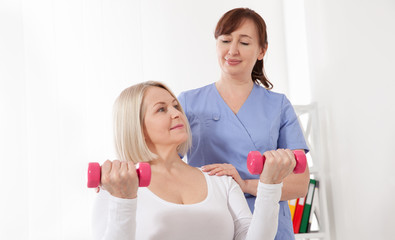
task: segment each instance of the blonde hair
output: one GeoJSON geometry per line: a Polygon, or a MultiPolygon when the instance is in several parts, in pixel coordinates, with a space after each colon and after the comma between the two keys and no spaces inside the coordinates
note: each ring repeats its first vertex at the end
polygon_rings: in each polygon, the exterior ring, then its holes
{"type": "MultiPolygon", "coordinates": [[[[114,116],[114,136],[116,152],[120,161],[131,161],[135,163],[142,162],[147,162],[157,158],[157,155],[150,151],[145,141],[143,129],[144,121],[144,116],[143,101],[145,93],[149,87],[158,87],[167,90],[176,100],[185,119],[187,119],[184,111],[178,100],[168,87],[163,83],[155,81],[147,81],[132,86],[123,90],[116,100],[114,104],[113,112],[114,116]]],[[[179,155],[185,155],[191,146],[191,131],[188,121],[186,121],[186,128],[188,136],[187,140],[178,146],[177,150],[179,155]]]]}

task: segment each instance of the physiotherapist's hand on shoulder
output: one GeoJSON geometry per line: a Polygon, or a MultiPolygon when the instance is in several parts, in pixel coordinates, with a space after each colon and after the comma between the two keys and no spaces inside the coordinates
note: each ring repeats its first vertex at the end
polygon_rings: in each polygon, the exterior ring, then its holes
{"type": "Polygon", "coordinates": [[[231,164],[227,164],[223,163],[225,164],[212,164],[203,166],[202,169],[204,172],[208,172],[209,175],[223,176],[226,175],[226,176],[230,176],[238,183],[244,193],[244,189],[246,186],[246,182],[241,178],[236,168],[231,164]]]}
{"type": "Polygon", "coordinates": [[[120,198],[131,199],[136,198],[137,196],[138,185],[139,181],[134,163],[115,160],[112,162],[108,160],[104,162],[101,168],[101,187],[109,192],[112,196],[120,198]]]}
{"type": "Polygon", "coordinates": [[[279,149],[277,150],[268,151],[263,154],[266,158],[263,170],[260,176],[260,181],[267,184],[278,184],[282,182],[284,178],[291,174],[296,165],[296,161],[294,155],[292,151],[288,149],[279,149]]]}

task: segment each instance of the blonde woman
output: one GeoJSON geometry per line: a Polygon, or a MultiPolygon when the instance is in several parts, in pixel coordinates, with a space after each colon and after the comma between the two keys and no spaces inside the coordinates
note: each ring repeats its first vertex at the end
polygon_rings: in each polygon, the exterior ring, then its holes
{"type": "Polygon", "coordinates": [[[107,160],[102,166],[101,188],[94,207],[93,228],[94,239],[159,239],[163,240],[188,239],[216,239],[274,239],[277,231],[280,198],[283,179],[291,173],[296,164],[289,150],[279,151],[284,156],[281,160],[267,159],[264,170],[260,176],[257,192],[256,208],[253,216],[238,184],[230,176],[210,176],[200,169],[188,165],[179,157],[187,152],[191,144],[190,128],[184,112],[174,94],[162,83],[150,81],[138,84],[125,89],[116,100],[114,107],[114,126],[116,150],[120,160],[111,161],[107,160]],[[148,188],[138,188],[138,178],[134,167],[137,162],[150,162],[152,174],[151,183],[148,188]]]}

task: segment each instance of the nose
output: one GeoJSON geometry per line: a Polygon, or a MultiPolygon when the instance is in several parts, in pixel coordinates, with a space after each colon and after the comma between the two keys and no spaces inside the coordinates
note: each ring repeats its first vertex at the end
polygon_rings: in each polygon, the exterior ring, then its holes
{"type": "Polygon", "coordinates": [[[170,112],[172,120],[173,119],[175,119],[180,117],[181,112],[177,109],[173,107],[172,109],[171,107],[171,112],[170,112]]]}
{"type": "Polygon", "coordinates": [[[239,53],[238,49],[238,45],[236,41],[233,41],[230,45],[228,52],[228,55],[237,55],[239,53]]]}

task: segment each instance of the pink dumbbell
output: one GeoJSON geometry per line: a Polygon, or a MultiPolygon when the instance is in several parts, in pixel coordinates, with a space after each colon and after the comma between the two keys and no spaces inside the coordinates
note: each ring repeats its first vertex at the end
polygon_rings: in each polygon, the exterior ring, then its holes
{"type": "MultiPolygon", "coordinates": [[[[247,167],[250,173],[254,175],[258,175],[262,173],[264,164],[266,159],[264,155],[263,155],[258,151],[252,151],[248,153],[247,162],[247,167]]],[[[305,153],[301,150],[296,150],[294,151],[293,151],[295,158],[296,161],[296,165],[293,171],[295,174],[299,174],[304,172],[306,168],[307,162],[305,153]]]]}
{"type": "MultiPolygon", "coordinates": [[[[99,163],[95,162],[90,162],[88,166],[88,180],[87,184],[88,188],[95,188],[99,186],[100,185],[101,175],[101,167],[99,163]]],[[[149,164],[145,162],[141,162],[136,164],[136,170],[139,180],[139,187],[145,187],[149,186],[151,178],[151,169],[149,164]]]]}

